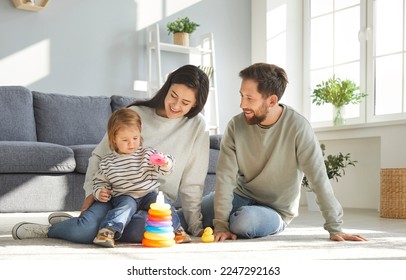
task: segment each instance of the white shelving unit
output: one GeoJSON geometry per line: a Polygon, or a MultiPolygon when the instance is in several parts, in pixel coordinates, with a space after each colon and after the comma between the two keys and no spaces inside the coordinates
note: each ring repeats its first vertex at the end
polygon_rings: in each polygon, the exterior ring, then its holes
{"type": "Polygon", "coordinates": [[[166,74],[163,73],[162,66],[162,54],[165,52],[182,54],[188,56],[188,63],[202,67],[211,67],[212,71],[210,79],[210,87],[208,99],[204,110],[204,114],[210,131],[213,134],[219,134],[218,106],[216,72],[215,61],[214,42],[213,33],[209,33],[202,36],[199,41],[199,45],[195,46],[183,46],[160,42],[159,25],[157,24],[147,29],[147,42],[148,64],[147,91],[149,96],[155,93],[164,83],[166,74]]]}
{"type": "Polygon", "coordinates": [[[33,1],[25,0],[13,0],[13,2],[16,8],[28,11],[37,12],[41,11],[47,5],[48,1],[49,0],[37,0],[33,1]]]}

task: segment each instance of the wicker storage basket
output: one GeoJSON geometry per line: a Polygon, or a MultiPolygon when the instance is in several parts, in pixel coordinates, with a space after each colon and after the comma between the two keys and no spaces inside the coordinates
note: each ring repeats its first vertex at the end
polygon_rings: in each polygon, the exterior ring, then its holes
{"type": "Polygon", "coordinates": [[[388,168],[386,169],[381,169],[380,210],[380,216],[386,218],[406,218],[406,168],[388,168]]]}

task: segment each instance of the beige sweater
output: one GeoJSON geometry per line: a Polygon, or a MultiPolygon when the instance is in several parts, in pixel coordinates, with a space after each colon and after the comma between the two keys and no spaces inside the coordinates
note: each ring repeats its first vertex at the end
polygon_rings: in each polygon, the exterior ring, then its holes
{"type": "Polygon", "coordinates": [[[265,129],[255,125],[247,125],[243,113],[233,117],[229,123],[222,139],[220,153],[216,172],[215,215],[214,225],[216,231],[230,231],[228,222],[232,204],[233,192],[245,197],[252,198],[260,204],[268,206],[279,212],[285,222],[289,223],[298,213],[299,203],[303,173],[307,176],[311,186],[316,194],[325,221],[324,228],[331,234],[341,232],[341,228],[343,212],[342,207],[334,196],[331,184],[327,176],[320,145],[308,121],[290,107],[281,104],[284,110],[280,118],[272,127],[265,129]]]}
{"type": "MultiPolygon", "coordinates": [[[[170,119],[162,117],[156,114],[154,109],[142,106],[135,106],[130,107],[140,115],[142,122],[142,135],[144,139],[143,145],[153,147],[157,150],[163,153],[172,155],[176,160],[176,167],[170,176],[160,176],[159,179],[160,186],[159,190],[163,191],[168,198],[175,202],[179,195],[182,202],[182,207],[185,218],[188,225],[188,229],[193,235],[197,235],[202,228],[201,202],[205,178],[207,174],[209,157],[209,135],[204,118],[200,115],[190,119],[184,117],[176,119],[170,119]]],[[[108,145],[107,134],[93,152],[89,162],[84,185],[84,189],[87,196],[92,194],[93,186],[92,178],[97,172],[101,158],[111,152],[108,145]]]]}

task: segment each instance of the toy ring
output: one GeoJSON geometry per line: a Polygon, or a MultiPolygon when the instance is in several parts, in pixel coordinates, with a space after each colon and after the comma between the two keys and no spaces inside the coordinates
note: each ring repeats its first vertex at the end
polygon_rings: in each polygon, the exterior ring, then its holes
{"type": "Polygon", "coordinates": [[[168,221],[172,220],[172,216],[171,215],[165,216],[160,216],[148,215],[147,218],[148,220],[155,221],[168,221]]]}
{"type": "Polygon", "coordinates": [[[168,216],[172,214],[172,211],[169,209],[163,210],[159,210],[149,209],[148,212],[150,215],[157,216],[168,216]]]}
{"type": "Polygon", "coordinates": [[[171,226],[158,227],[150,226],[146,226],[145,229],[147,232],[156,233],[164,233],[173,232],[174,230],[175,229],[171,226]]]}
{"type": "Polygon", "coordinates": [[[167,210],[171,208],[171,205],[170,204],[166,204],[165,202],[165,204],[151,203],[150,208],[156,210],[167,210]]]}
{"type": "Polygon", "coordinates": [[[172,221],[155,221],[149,220],[146,222],[147,226],[156,227],[167,227],[172,226],[172,221]]]}
{"type": "Polygon", "coordinates": [[[144,232],[144,236],[146,239],[155,240],[163,240],[174,239],[175,235],[173,232],[171,232],[160,234],[148,232],[144,232]]]}
{"type": "Polygon", "coordinates": [[[174,245],[175,243],[174,239],[164,240],[155,240],[143,239],[142,242],[143,245],[147,247],[170,247],[174,245]]]}

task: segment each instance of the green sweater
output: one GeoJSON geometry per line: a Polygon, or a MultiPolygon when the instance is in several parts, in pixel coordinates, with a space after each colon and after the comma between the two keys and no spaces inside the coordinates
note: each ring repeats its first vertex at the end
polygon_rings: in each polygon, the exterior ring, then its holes
{"type": "Polygon", "coordinates": [[[229,122],[222,139],[219,159],[216,172],[215,215],[214,224],[216,232],[223,231],[229,231],[229,217],[232,206],[233,192],[239,195],[253,199],[259,204],[270,207],[278,212],[286,223],[290,223],[298,214],[299,202],[301,190],[301,183],[304,173],[308,179],[313,190],[316,194],[321,211],[325,221],[324,227],[331,235],[341,232],[341,228],[343,212],[342,207],[334,196],[331,184],[327,176],[322,153],[319,143],[308,121],[301,115],[288,106],[280,104],[283,108],[282,114],[277,122],[269,128],[262,128],[256,125],[247,125],[243,113],[235,116],[229,122]]]}
{"type": "MultiPolygon", "coordinates": [[[[160,185],[159,189],[165,193],[167,197],[173,201],[180,197],[182,204],[183,213],[188,224],[188,229],[193,235],[197,235],[202,228],[201,202],[205,178],[207,174],[209,157],[209,135],[204,118],[200,115],[190,119],[185,117],[174,119],[170,119],[161,117],[155,113],[155,109],[142,106],[135,106],[130,107],[140,115],[142,122],[142,129],[141,134],[144,140],[142,145],[150,146],[163,153],[172,155],[176,160],[176,165],[171,175],[167,176],[161,176],[158,178],[160,185]]],[[[86,196],[92,194],[93,186],[92,178],[97,172],[101,158],[107,154],[113,152],[109,149],[107,134],[93,152],[89,162],[84,185],[86,196]]]]}

